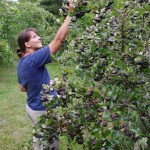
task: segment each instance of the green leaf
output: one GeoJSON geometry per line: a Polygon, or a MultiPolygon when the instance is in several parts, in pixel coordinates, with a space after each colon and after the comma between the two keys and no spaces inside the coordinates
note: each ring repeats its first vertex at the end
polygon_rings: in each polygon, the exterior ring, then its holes
{"type": "Polygon", "coordinates": [[[142,148],[143,150],[147,148],[148,147],[148,143],[146,142],[148,142],[148,138],[147,137],[143,137],[140,141],[139,139],[139,144],[142,148]]]}
{"type": "Polygon", "coordinates": [[[110,105],[110,109],[114,107],[114,104],[111,100],[110,105]]]}

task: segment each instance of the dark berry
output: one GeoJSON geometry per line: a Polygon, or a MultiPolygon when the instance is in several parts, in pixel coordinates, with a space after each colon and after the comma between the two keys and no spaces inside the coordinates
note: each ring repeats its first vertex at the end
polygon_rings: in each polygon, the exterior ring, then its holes
{"type": "Polygon", "coordinates": [[[115,131],[116,130],[117,130],[121,129],[117,126],[114,126],[115,131]]]}
{"type": "Polygon", "coordinates": [[[82,5],[86,6],[88,4],[87,1],[83,1],[82,4],[82,5]]]}
{"type": "Polygon", "coordinates": [[[145,1],[143,0],[139,0],[139,3],[143,3],[145,1]]]}
{"type": "Polygon", "coordinates": [[[90,13],[91,11],[91,9],[89,9],[85,11],[87,12],[85,13],[90,13]]]}
{"type": "Polygon", "coordinates": [[[118,115],[117,113],[113,113],[111,116],[112,119],[116,119],[118,115]]]}
{"type": "Polygon", "coordinates": [[[64,3],[68,6],[69,6],[69,1],[68,0],[64,3]]]}
{"type": "Polygon", "coordinates": [[[81,12],[76,12],[75,15],[76,17],[81,18],[84,14],[81,12]]]}
{"type": "Polygon", "coordinates": [[[145,18],[149,16],[149,13],[145,13],[143,14],[145,18]]]}
{"type": "Polygon", "coordinates": [[[101,124],[102,126],[106,127],[107,125],[107,123],[104,119],[101,124]]]}

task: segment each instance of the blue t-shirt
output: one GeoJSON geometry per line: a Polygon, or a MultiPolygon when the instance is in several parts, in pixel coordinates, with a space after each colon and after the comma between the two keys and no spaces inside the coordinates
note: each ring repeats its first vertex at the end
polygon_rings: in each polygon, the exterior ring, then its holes
{"type": "MultiPolygon", "coordinates": [[[[49,85],[50,83],[50,76],[45,66],[46,64],[51,62],[51,60],[49,46],[47,46],[38,50],[32,54],[30,54],[20,59],[17,66],[18,80],[19,83],[26,89],[27,93],[27,103],[29,107],[33,110],[37,111],[41,111],[47,109],[42,105],[41,98],[41,91],[43,90],[42,85],[45,84],[49,85]]],[[[56,91],[52,94],[56,95],[56,91]]]]}

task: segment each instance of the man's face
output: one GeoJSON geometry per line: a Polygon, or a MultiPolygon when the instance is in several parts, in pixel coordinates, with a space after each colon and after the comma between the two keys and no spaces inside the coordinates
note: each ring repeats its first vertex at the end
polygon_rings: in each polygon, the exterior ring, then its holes
{"type": "Polygon", "coordinates": [[[27,43],[27,47],[28,47],[36,51],[37,50],[41,48],[42,48],[41,38],[34,32],[32,30],[30,33],[30,38],[28,42],[27,43]]]}

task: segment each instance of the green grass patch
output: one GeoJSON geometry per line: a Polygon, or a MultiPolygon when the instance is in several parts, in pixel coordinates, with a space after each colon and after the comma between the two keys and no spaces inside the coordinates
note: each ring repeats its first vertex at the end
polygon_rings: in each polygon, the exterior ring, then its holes
{"type": "Polygon", "coordinates": [[[26,98],[26,94],[20,92],[18,87],[16,71],[16,67],[14,66],[6,66],[2,65],[4,66],[0,66],[0,98],[1,102],[0,109],[0,133],[1,137],[0,144],[0,149],[3,150],[14,150],[19,148],[21,144],[22,144],[31,138],[32,129],[31,126],[30,120],[27,118],[25,110],[26,98]]]}

